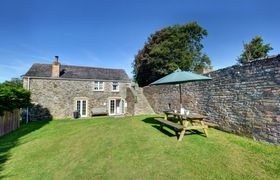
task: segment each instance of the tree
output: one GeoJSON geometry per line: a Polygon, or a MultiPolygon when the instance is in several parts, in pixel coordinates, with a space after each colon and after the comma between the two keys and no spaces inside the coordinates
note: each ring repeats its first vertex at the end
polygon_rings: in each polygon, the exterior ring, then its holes
{"type": "Polygon", "coordinates": [[[262,37],[257,35],[248,43],[243,44],[244,49],[242,53],[239,57],[238,60],[239,63],[244,63],[249,62],[255,59],[264,57],[268,56],[268,52],[273,49],[270,44],[264,44],[263,39],[262,37]]]}
{"type": "Polygon", "coordinates": [[[31,105],[30,101],[30,95],[31,95],[30,91],[26,90],[21,86],[20,85],[19,81],[7,81],[1,84],[0,85],[0,116],[2,116],[4,111],[11,111],[17,108],[21,108],[30,106],[31,105]]]}
{"type": "Polygon", "coordinates": [[[22,78],[13,78],[9,81],[4,81],[6,82],[2,83],[2,85],[7,86],[19,88],[22,88],[23,87],[23,83],[22,78]]]}
{"type": "Polygon", "coordinates": [[[199,26],[196,22],[193,22],[188,24],[182,25],[177,25],[164,28],[150,35],[147,42],[145,43],[144,48],[140,50],[136,56],[132,65],[133,67],[134,78],[139,85],[139,86],[143,86],[147,85],[156,80],[172,72],[178,68],[182,70],[198,72],[205,68],[211,68],[211,62],[208,56],[202,53],[203,46],[201,42],[203,38],[207,36],[207,30],[206,30],[199,26]]]}

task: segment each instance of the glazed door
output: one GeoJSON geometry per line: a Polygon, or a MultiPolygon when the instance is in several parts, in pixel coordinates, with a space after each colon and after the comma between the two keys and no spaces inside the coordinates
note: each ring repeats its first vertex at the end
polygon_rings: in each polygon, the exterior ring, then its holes
{"type": "Polygon", "coordinates": [[[109,106],[110,106],[109,116],[110,115],[115,115],[116,113],[116,99],[111,99],[110,102],[109,106]]]}
{"type": "Polygon", "coordinates": [[[78,103],[76,105],[77,109],[76,109],[79,113],[81,118],[82,117],[87,117],[87,100],[79,100],[75,101],[78,103]]]}
{"type": "Polygon", "coordinates": [[[109,102],[109,115],[120,115],[125,113],[125,109],[124,104],[125,106],[125,101],[121,99],[110,99],[109,102]]]}

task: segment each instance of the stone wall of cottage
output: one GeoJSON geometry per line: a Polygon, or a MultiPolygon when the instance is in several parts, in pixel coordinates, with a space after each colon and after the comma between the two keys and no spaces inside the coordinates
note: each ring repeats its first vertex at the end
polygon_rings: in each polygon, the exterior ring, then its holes
{"type": "MultiPolygon", "coordinates": [[[[186,83],[182,85],[182,92],[183,106],[191,111],[200,113],[207,116],[207,121],[217,124],[223,130],[250,137],[258,140],[280,145],[280,57],[279,55],[272,58],[259,60],[241,65],[237,65],[205,74],[213,78],[211,81],[203,82],[196,82],[186,83]]],[[[175,85],[163,85],[161,86],[144,87],[144,93],[151,105],[157,113],[162,113],[163,110],[168,109],[169,102],[172,109],[179,109],[179,87],[175,85]]]]}
{"type": "MultiPolygon", "coordinates": [[[[31,99],[33,103],[40,106],[40,107],[48,110],[50,114],[54,119],[67,118],[72,118],[76,107],[76,99],[84,99],[88,101],[87,113],[89,117],[92,115],[91,110],[95,107],[105,107],[109,110],[109,98],[119,98],[126,99],[126,93],[127,83],[119,83],[119,92],[114,92],[110,89],[112,89],[111,82],[104,82],[104,91],[94,91],[94,82],[89,80],[74,80],[48,79],[36,79],[30,78],[29,83],[30,88],[31,92],[31,99]]],[[[24,77],[24,87],[27,88],[28,84],[28,79],[24,77]]]]}

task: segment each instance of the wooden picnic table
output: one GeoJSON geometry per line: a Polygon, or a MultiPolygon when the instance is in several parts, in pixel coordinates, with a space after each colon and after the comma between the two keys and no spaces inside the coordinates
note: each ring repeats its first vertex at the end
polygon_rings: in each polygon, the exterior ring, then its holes
{"type": "MultiPolygon", "coordinates": [[[[173,120],[174,118],[179,120],[180,124],[184,126],[185,127],[183,132],[181,133],[185,133],[186,130],[195,130],[202,129],[207,137],[208,135],[208,130],[207,132],[208,127],[209,126],[205,125],[203,119],[206,117],[196,113],[191,113],[188,115],[183,115],[179,113],[175,113],[171,111],[164,111],[165,115],[165,120],[169,120],[169,116],[173,116],[172,117],[173,120]]],[[[180,138],[182,138],[181,135],[180,138]]]]}

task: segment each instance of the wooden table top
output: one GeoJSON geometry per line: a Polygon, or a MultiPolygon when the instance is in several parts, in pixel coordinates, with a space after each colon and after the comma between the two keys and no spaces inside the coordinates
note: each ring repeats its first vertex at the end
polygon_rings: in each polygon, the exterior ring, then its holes
{"type": "Polygon", "coordinates": [[[162,111],[167,115],[181,116],[182,118],[193,119],[202,119],[206,117],[202,115],[201,115],[197,113],[191,113],[188,115],[183,115],[177,112],[178,113],[175,113],[171,111],[162,111]]]}

